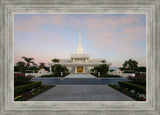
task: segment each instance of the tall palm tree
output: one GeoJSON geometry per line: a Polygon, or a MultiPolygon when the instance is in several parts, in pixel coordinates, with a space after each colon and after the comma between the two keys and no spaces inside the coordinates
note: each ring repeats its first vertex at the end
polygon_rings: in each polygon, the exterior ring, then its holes
{"type": "Polygon", "coordinates": [[[37,65],[31,60],[34,60],[34,58],[21,57],[26,61],[26,68],[29,69],[30,65],[30,64],[37,65]]]}
{"type": "Polygon", "coordinates": [[[130,70],[133,70],[137,68],[138,66],[138,62],[134,60],[133,61],[131,57],[130,59],[124,62],[122,66],[124,66],[122,67],[130,70]]]}

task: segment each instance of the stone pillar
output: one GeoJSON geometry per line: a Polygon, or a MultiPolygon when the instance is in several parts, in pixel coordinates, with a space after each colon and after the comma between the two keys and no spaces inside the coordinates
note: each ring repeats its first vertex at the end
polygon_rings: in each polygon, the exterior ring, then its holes
{"type": "Polygon", "coordinates": [[[100,72],[98,72],[98,77],[100,77],[100,72]]]}
{"type": "Polygon", "coordinates": [[[75,73],[77,73],[77,66],[75,66],[75,73]]]}
{"type": "Polygon", "coordinates": [[[52,65],[50,65],[50,74],[52,71],[52,65]]]}
{"type": "Polygon", "coordinates": [[[87,57],[85,61],[87,62],[87,57]]]}
{"type": "Polygon", "coordinates": [[[83,68],[83,73],[85,73],[85,65],[83,68]]]}
{"type": "Polygon", "coordinates": [[[109,68],[108,74],[110,74],[110,70],[109,68]]]}

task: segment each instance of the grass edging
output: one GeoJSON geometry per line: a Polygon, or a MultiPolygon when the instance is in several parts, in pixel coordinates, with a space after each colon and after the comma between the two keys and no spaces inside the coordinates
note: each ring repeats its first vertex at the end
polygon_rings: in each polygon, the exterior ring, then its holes
{"type": "Polygon", "coordinates": [[[98,74],[91,73],[91,75],[92,75],[98,78],[104,77],[105,78],[123,78],[121,76],[117,75],[107,74],[103,74],[99,76],[98,75],[98,74]]]}
{"type": "Polygon", "coordinates": [[[134,89],[140,93],[144,93],[145,95],[146,91],[146,88],[143,86],[137,84],[131,83],[133,82],[124,81],[120,81],[118,82],[121,87],[126,87],[130,89],[130,90],[134,89]]]}
{"type": "Polygon", "coordinates": [[[114,89],[120,92],[121,93],[122,93],[127,96],[137,101],[139,100],[129,95],[118,89],[114,87],[112,87],[109,83],[108,87],[109,86],[114,89]]]}
{"type": "Polygon", "coordinates": [[[50,77],[50,78],[54,77],[52,78],[56,77],[63,77],[61,78],[65,77],[71,73],[65,73],[67,74],[63,74],[63,76],[62,76],[59,74],[55,75],[57,74],[44,75],[41,76],[41,78],[50,77]]]}
{"type": "Polygon", "coordinates": [[[32,89],[37,87],[41,86],[41,81],[35,81],[29,84],[22,85],[14,87],[14,96],[16,96],[24,92],[32,89]]]}
{"type": "Polygon", "coordinates": [[[52,88],[53,87],[55,87],[55,85],[43,85],[35,89],[33,89],[29,91],[24,92],[18,96],[14,98],[14,101],[25,101],[38,95],[39,95],[44,92],[52,88]],[[42,87],[44,88],[41,88],[42,87]]]}
{"type": "Polygon", "coordinates": [[[109,86],[114,89],[124,94],[125,95],[126,95],[131,98],[137,101],[146,101],[146,96],[143,94],[137,93],[139,92],[135,93],[135,90],[129,90],[128,88],[124,88],[117,86],[119,85],[114,84],[110,84],[107,86],[109,86]]]}

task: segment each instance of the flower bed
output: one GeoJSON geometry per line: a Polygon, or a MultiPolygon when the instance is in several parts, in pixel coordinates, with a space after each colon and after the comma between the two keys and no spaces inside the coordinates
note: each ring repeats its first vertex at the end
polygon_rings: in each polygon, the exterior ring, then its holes
{"type": "Polygon", "coordinates": [[[19,95],[14,98],[14,101],[25,101],[31,98],[32,97],[33,97],[40,94],[41,93],[55,86],[56,85],[42,85],[36,88],[34,88],[28,91],[26,91],[19,95]]]}
{"type": "Polygon", "coordinates": [[[30,84],[21,85],[14,87],[14,96],[16,96],[24,92],[25,91],[27,91],[37,87],[41,86],[41,81],[36,81],[29,83],[30,84]]]}
{"type": "Polygon", "coordinates": [[[25,74],[23,73],[14,73],[14,86],[17,86],[27,84],[29,83],[32,76],[25,76],[25,74]]]}
{"type": "Polygon", "coordinates": [[[120,81],[118,82],[120,86],[121,87],[125,87],[131,89],[129,90],[135,89],[137,92],[145,94],[146,92],[146,88],[143,86],[136,84],[132,82],[124,81],[120,81]]]}
{"type": "Polygon", "coordinates": [[[129,80],[135,84],[136,84],[146,87],[146,74],[135,74],[135,77],[129,76],[128,77],[129,80]]]}
{"type": "Polygon", "coordinates": [[[125,95],[129,96],[138,101],[146,101],[146,94],[139,93],[139,92],[133,89],[131,90],[128,88],[118,86],[120,85],[113,84],[108,85],[115,89],[125,94],[125,95]]]}

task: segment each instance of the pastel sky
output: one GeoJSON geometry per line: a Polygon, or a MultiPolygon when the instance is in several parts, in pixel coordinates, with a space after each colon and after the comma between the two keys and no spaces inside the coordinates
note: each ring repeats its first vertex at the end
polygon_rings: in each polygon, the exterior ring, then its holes
{"type": "Polygon", "coordinates": [[[22,56],[33,57],[35,63],[39,64],[39,62],[49,63],[54,58],[70,58],[70,54],[76,53],[78,45],[78,41],[79,31],[81,31],[81,37],[82,45],[84,53],[89,53],[90,58],[105,58],[107,61],[112,63],[112,67],[121,67],[125,60],[131,58],[138,61],[139,66],[146,66],[146,14],[15,14],[14,19],[14,62],[22,61],[22,56]]]}

